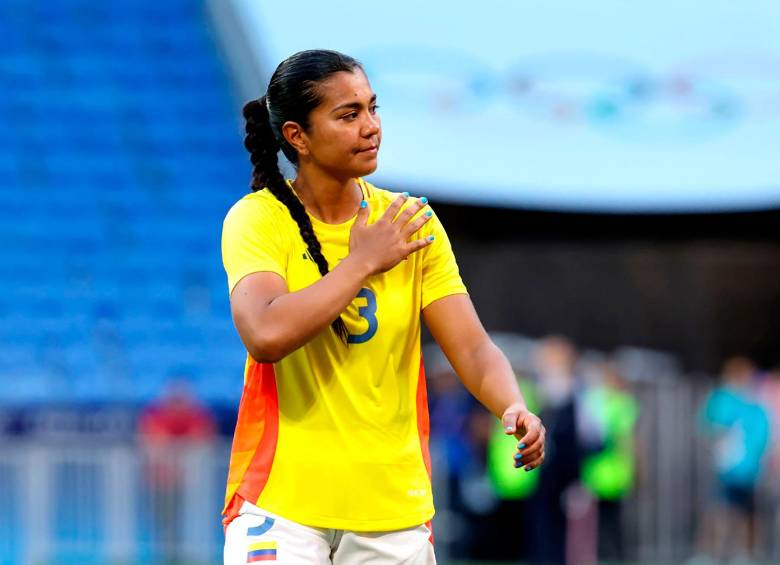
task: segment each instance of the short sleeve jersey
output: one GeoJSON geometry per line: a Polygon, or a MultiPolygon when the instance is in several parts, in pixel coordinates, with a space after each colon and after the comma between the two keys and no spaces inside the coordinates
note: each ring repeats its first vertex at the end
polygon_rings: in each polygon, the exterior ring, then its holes
{"type": "MultiPolygon", "coordinates": [[[[309,526],[364,531],[382,531],[409,527],[429,521],[434,513],[430,476],[428,410],[420,343],[422,310],[436,300],[449,295],[466,293],[447,235],[435,214],[412,238],[435,236],[433,243],[384,273],[371,276],[342,316],[350,333],[346,344],[328,326],[306,344],[275,363],[259,363],[247,355],[243,391],[233,443],[224,509],[228,510],[236,495],[281,516],[309,526]]],[[[230,209],[223,224],[222,253],[230,292],[243,277],[256,272],[274,272],[284,279],[291,293],[316,283],[321,277],[287,208],[266,188],[243,197],[230,209]]],[[[341,224],[327,224],[310,215],[313,227],[331,270],[348,255],[350,230],[355,218],[341,224]]],[[[380,189],[358,178],[358,184],[370,208],[369,223],[376,221],[399,194],[380,189]]]]}

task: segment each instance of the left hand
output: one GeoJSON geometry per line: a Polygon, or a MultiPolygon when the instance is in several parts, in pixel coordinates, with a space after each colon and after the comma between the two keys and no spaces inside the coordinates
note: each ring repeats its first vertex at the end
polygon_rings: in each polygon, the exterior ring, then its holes
{"type": "Polygon", "coordinates": [[[545,429],[540,419],[521,405],[513,404],[506,409],[502,416],[502,425],[507,435],[514,435],[519,440],[517,452],[515,456],[515,467],[519,468],[524,466],[526,471],[534,469],[543,463],[544,457],[545,429]]]}

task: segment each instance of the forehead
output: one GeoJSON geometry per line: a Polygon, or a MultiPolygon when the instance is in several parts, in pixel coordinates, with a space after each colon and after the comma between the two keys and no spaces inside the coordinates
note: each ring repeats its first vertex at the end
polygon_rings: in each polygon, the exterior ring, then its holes
{"type": "Polygon", "coordinates": [[[354,103],[368,102],[374,94],[369,82],[363,71],[357,67],[353,72],[337,72],[330,76],[319,84],[319,93],[321,97],[321,102],[320,106],[326,111],[343,104],[354,103]]]}

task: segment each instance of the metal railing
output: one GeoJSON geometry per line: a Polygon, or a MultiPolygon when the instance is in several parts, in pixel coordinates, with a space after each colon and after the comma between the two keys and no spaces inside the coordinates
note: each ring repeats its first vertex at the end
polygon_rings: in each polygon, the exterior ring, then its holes
{"type": "MultiPolygon", "coordinates": [[[[88,441],[75,438],[54,440],[26,439],[0,440],[0,564],[79,563],[221,563],[223,538],[220,513],[229,457],[229,441],[173,446],[152,451],[134,442],[88,441]]],[[[623,530],[630,558],[640,562],[681,562],[695,554],[695,538],[700,519],[713,499],[711,456],[697,429],[696,414],[709,387],[708,381],[671,378],[637,384],[633,389],[642,409],[635,436],[638,449],[637,483],[633,493],[624,501],[623,530]]],[[[434,443],[432,447],[434,489],[438,514],[434,521],[439,561],[444,564],[456,559],[449,544],[458,525],[446,499],[447,462],[434,443]]],[[[771,552],[772,508],[763,525],[766,551],[771,552]]]]}
{"type": "Polygon", "coordinates": [[[49,443],[30,440],[3,442],[0,448],[0,564],[79,563],[216,563],[221,559],[223,537],[220,517],[229,453],[229,444],[177,446],[158,453],[152,463],[146,451],[133,444],[85,444],[72,442],[49,443]]]}

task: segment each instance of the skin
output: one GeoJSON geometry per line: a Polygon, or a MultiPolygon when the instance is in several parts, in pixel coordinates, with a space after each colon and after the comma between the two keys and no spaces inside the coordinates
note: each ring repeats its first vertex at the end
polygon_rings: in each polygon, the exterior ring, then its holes
{"type": "MultiPolygon", "coordinates": [[[[302,346],[330,325],[354,299],[369,277],[387,271],[412,254],[430,244],[428,239],[408,241],[430,218],[424,214],[410,221],[426,204],[416,198],[399,214],[408,197],[399,196],[376,223],[368,224],[369,208],[361,208],[361,192],[354,179],[372,173],[377,167],[377,151],[362,151],[381,145],[381,123],[376,110],[376,97],[363,71],[335,73],[320,84],[321,104],[311,112],[309,128],[305,130],[293,121],[282,125],[283,136],[297,152],[299,159],[295,190],[309,212],[326,223],[340,223],[357,216],[350,233],[349,255],[325,276],[307,288],[290,293],[283,278],[274,273],[260,272],[245,276],[231,293],[231,311],[239,334],[250,355],[259,362],[275,362],[302,346]]],[[[531,470],[543,463],[545,430],[538,417],[528,411],[509,362],[487,335],[468,295],[452,295],[431,303],[422,312],[424,321],[466,387],[483,405],[502,421],[505,431],[519,440],[514,466],[531,470]]]]}

